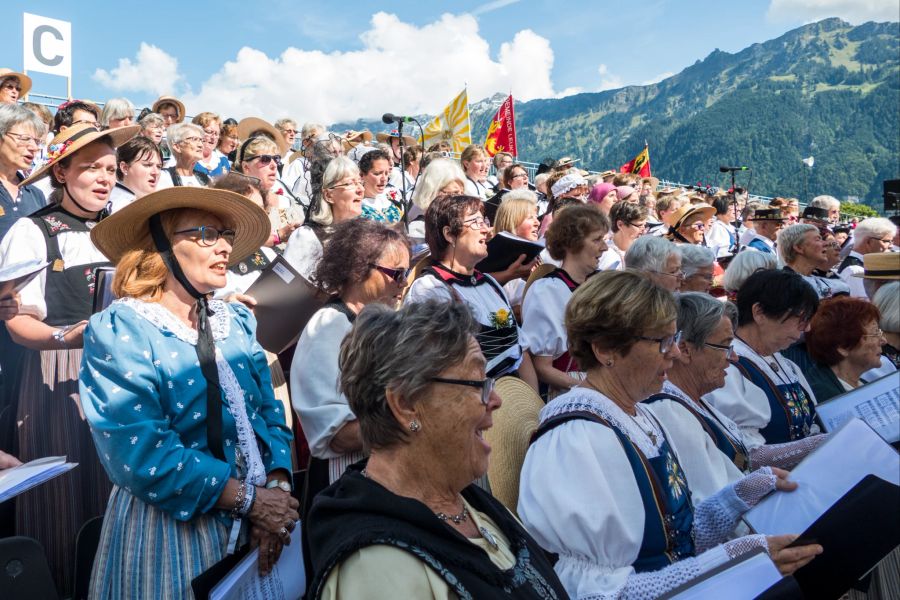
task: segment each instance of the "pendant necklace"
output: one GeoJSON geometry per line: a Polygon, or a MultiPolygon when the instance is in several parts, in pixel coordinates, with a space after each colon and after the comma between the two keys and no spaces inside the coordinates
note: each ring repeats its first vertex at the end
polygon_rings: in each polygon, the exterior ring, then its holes
{"type": "MultiPolygon", "coordinates": [[[[637,419],[621,407],[619,407],[621,411],[629,417],[643,434],[649,438],[653,446],[657,448],[657,437],[651,426],[651,430],[649,431],[645,430],[637,420],[637,419]]],[[[583,381],[602,394],[603,393],[598,386],[596,386],[588,377],[583,381]]],[[[614,401],[612,402],[618,406],[618,404],[614,401]]],[[[635,410],[637,413],[637,408],[635,405],[635,410]]]]}

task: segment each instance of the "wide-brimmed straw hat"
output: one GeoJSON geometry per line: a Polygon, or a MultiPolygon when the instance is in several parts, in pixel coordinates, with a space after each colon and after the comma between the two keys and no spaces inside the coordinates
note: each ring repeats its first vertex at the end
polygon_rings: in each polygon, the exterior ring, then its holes
{"type": "Polygon", "coordinates": [[[136,125],[101,131],[89,124],[85,123],[69,127],[57,134],[47,147],[47,153],[48,161],[40,167],[32,172],[29,177],[24,180],[21,185],[28,185],[48,175],[53,165],[95,141],[106,138],[113,147],[117,147],[136,136],[142,128],[136,125]]]}
{"type": "Polygon", "coordinates": [[[373,138],[373,134],[368,130],[358,131],[351,130],[344,133],[341,137],[341,142],[345,153],[360,144],[370,143],[373,138]]]}
{"type": "Polygon", "coordinates": [[[19,82],[21,90],[20,93],[20,97],[27,95],[32,87],[32,79],[24,73],[14,71],[8,68],[0,68],[0,80],[11,77],[17,78],[19,82]]]}
{"type": "Polygon", "coordinates": [[[165,95],[160,97],[152,104],[152,112],[158,113],[161,105],[168,103],[173,104],[176,108],[176,123],[179,123],[183,121],[186,115],[185,105],[177,97],[165,95]]]}
{"type": "Polygon", "coordinates": [[[272,139],[278,147],[281,155],[284,156],[290,148],[282,133],[270,123],[258,117],[248,117],[240,121],[237,126],[237,133],[239,138],[244,142],[253,137],[255,133],[261,132],[272,139]]]}
{"type": "Polygon", "coordinates": [[[890,252],[885,252],[881,253],[871,253],[863,255],[864,271],[860,273],[853,273],[853,276],[867,279],[890,280],[900,280],[900,253],[890,252]]]}
{"type": "MultiPolygon", "coordinates": [[[[400,138],[399,132],[396,128],[387,132],[379,132],[376,136],[377,141],[383,143],[390,143],[390,138],[400,138]]],[[[416,145],[416,140],[412,137],[407,135],[403,135],[404,145],[408,147],[416,145]]]]}
{"type": "Polygon", "coordinates": [[[181,187],[170,187],[144,196],[99,222],[91,231],[91,240],[98,249],[116,264],[127,251],[141,247],[149,231],[149,220],[151,216],[173,209],[194,209],[208,212],[215,215],[235,230],[235,239],[229,259],[229,265],[233,265],[257,251],[271,235],[272,227],[268,216],[264,210],[247,198],[231,191],[209,188],[181,187]]]}
{"type": "Polygon", "coordinates": [[[715,208],[703,203],[699,203],[694,205],[686,204],[664,218],[665,223],[676,230],[682,226],[687,219],[697,214],[701,214],[704,221],[709,219],[715,216],[716,212],[715,208]]]}

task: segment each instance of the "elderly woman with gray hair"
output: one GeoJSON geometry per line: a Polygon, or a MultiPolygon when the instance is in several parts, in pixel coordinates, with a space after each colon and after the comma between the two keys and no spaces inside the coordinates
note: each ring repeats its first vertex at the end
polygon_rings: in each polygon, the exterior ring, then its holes
{"type": "Polygon", "coordinates": [[[340,355],[341,388],[357,418],[363,444],[370,455],[368,461],[350,466],[340,480],[317,496],[305,526],[312,568],[309,598],[496,598],[500,597],[561,599],[567,596],[543,550],[501,503],[471,483],[486,473],[490,448],[483,436],[501,402],[485,372],[485,360],[475,336],[479,326],[464,303],[432,301],[404,305],[397,313],[387,307],[370,306],[361,312],[342,345],[340,355]]]}
{"type": "Polygon", "coordinates": [[[665,429],[678,455],[682,446],[689,445],[706,448],[706,453],[686,453],[682,465],[696,499],[702,500],[751,470],[766,466],[791,469],[827,436],[816,436],[782,444],[760,444],[746,437],[738,425],[704,398],[707,394],[724,386],[730,362],[738,358],[732,346],[737,318],[737,309],[733,304],[722,302],[704,293],[688,292],[676,294],[677,322],[683,336],[679,346],[680,353],[669,370],[661,391],[644,401],[665,429]]]}
{"type": "MultiPolygon", "coordinates": [[[[554,568],[572,598],[655,598],[725,562],[757,548],[765,549],[784,575],[792,573],[822,551],[816,544],[787,548],[796,535],[769,536],[756,535],[730,539],[739,517],[774,489],[791,490],[797,486],[783,479],[784,473],[763,469],[734,481],[703,500],[694,502],[693,482],[685,477],[684,467],[700,449],[696,443],[673,448],[674,440],[641,401],[659,392],[680,352],[676,302],[670,293],[641,274],[630,271],[603,271],[590,278],[574,292],[565,313],[570,352],[586,375],[583,383],[546,404],[523,465],[517,514],[542,547],[560,556],[554,568]]],[[[696,439],[702,440],[699,425],[695,424],[696,439]]]]}
{"type": "Polygon", "coordinates": [[[308,220],[291,234],[283,254],[286,260],[305,278],[311,279],[318,263],[321,259],[325,241],[330,238],[334,227],[340,223],[361,216],[364,188],[358,167],[353,161],[345,157],[337,157],[329,161],[322,174],[321,187],[317,189],[310,207],[310,214],[308,220]]]}
{"type": "Polygon", "coordinates": [[[729,263],[722,280],[729,301],[735,301],[737,293],[744,281],[756,272],[763,270],[775,270],[778,266],[776,256],[770,253],[750,252],[739,252],[729,263]]]}
{"type": "Polygon", "coordinates": [[[202,173],[195,171],[196,164],[202,157],[205,131],[197,125],[182,122],[169,126],[166,132],[166,143],[175,161],[175,165],[163,169],[157,186],[158,190],[179,186],[192,187],[207,187],[211,184],[209,177],[202,173]]]}
{"type": "Polygon", "coordinates": [[[709,293],[713,283],[714,276],[715,256],[712,250],[704,246],[692,244],[681,244],[677,246],[681,256],[684,279],[681,286],[681,292],[698,292],[709,293]]]}
{"type": "Polygon", "coordinates": [[[32,112],[15,104],[0,104],[0,185],[0,240],[17,219],[28,216],[46,204],[44,193],[33,185],[21,185],[24,180],[20,173],[32,168],[32,162],[39,152],[47,131],[46,125],[32,112]]]}
{"type": "Polygon", "coordinates": [[[101,129],[113,129],[134,124],[135,109],[133,104],[126,98],[114,98],[107,101],[102,110],[100,116],[101,129]]]}
{"type": "Polygon", "coordinates": [[[784,269],[796,272],[801,275],[804,279],[815,291],[820,300],[839,295],[850,295],[850,287],[839,279],[829,279],[815,274],[816,269],[827,268],[828,257],[826,253],[824,237],[816,226],[809,224],[795,224],[780,230],[777,235],[777,251],[784,264],[784,269]]]}
{"type": "Polygon", "coordinates": [[[645,272],[653,282],[671,292],[675,292],[680,290],[685,278],[682,268],[682,259],[678,247],[673,243],[660,237],[645,235],[634,241],[625,254],[624,260],[628,268],[645,272]]]}

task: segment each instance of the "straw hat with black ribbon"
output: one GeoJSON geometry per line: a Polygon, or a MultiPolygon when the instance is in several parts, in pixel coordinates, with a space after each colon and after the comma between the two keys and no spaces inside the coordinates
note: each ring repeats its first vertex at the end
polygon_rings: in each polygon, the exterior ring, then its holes
{"type": "Polygon", "coordinates": [[[290,148],[282,133],[271,124],[261,118],[255,117],[248,117],[240,121],[237,126],[237,133],[239,138],[245,143],[253,137],[263,135],[272,139],[278,147],[279,151],[282,156],[286,155],[290,148]]]}
{"type": "Polygon", "coordinates": [[[175,122],[179,123],[183,121],[186,115],[185,105],[178,98],[171,96],[165,95],[160,97],[152,104],[152,112],[158,113],[161,106],[165,104],[172,104],[176,109],[176,118],[175,122]]]}
{"type": "Polygon", "coordinates": [[[358,131],[350,130],[341,135],[341,141],[345,154],[353,148],[361,144],[366,144],[372,141],[373,137],[372,133],[368,130],[358,131]]]}
{"type": "Polygon", "coordinates": [[[142,126],[136,125],[101,131],[89,124],[78,124],[67,128],[56,135],[47,147],[47,162],[31,173],[29,177],[24,180],[21,185],[28,185],[48,175],[53,166],[95,141],[102,140],[106,141],[115,148],[134,138],[139,132],[142,126]]]}
{"type": "Polygon", "coordinates": [[[228,264],[233,264],[259,249],[272,232],[267,214],[249,199],[230,191],[205,188],[173,187],[144,196],[97,224],[91,231],[91,240],[111,261],[118,262],[127,251],[144,247],[148,231],[153,243],[171,273],[189,295],[196,300],[197,328],[198,336],[196,350],[202,374],[206,380],[207,435],[210,451],[219,459],[225,459],[222,441],[222,396],[215,356],[215,343],[209,320],[213,312],[209,304],[208,290],[198,291],[187,277],[175,256],[171,242],[164,232],[160,217],[161,212],[174,209],[194,209],[211,213],[235,229],[235,238],[228,264]]]}
{"type": "Polygon", "coordinates": [[[696,204],[686,204],[664,218],[665,223],[669,226],[669,231],[667,235],[680,241],[687,241],[678,231],[687,221],[690,218],[697,215],[701,215],[704,222],[715,216],[716,212],[715,208],[703,203],[696,204]]]}
{"type": "Polygon", "coordinates": [[[0,81],[13,77],[19,80],[20,90],[19,96],[22,97],[27,95],[32,87],[32,79],[24,73],[14,71],[8,68],[0,68],[0,81]]]}
{"type": "MultiPolygon", "coordinates": [[[[376,134],[377,141],[381,143],[389,143],[392,138],[398,139],[401,137],[397,129],[394,129],[387,132],[380,132],[376,134]]],[[[407,135],[403,135],[403,142],[406,147],[410,147],[416,145],[416,140],[412,137],[407,135]]]]}
{"type": "Polygon", "coordinates": [[[853,276],[867,279],[888,280],[900,280],[900,253],[892,252],[884,252],[882,253],[871,253],[863,255],[864,271],[852,274],[853,276]]]}

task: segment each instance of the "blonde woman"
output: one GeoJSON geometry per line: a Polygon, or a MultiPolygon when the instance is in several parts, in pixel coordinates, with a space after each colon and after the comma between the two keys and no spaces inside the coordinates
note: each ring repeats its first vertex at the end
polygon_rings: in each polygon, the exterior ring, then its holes
{"type": "Polygon", "coordinates": [[[465,194],[477,197],[484,201],[488,199],[492,193],[491,187],[487,180],[490,166],[490,159],[483,147],[474,144],[465,148],[460,157],[460,163],[466,176],[465,187],[465,194]]]}
{"type": "MultiPolygon", "coordinates": [[[[494,235],[505,232],[530,241],[537,241],[540,222],[537,216],[537,198],[535,193],[525,189],[520,189],[507,192],[497,210],[494,223],[494,235]]],[[[512,279],[505,283],[504,287],[514,311],[518,317],[521,313],[521,308],[526,277],[530,273],[531,267],[522,276],[512,279]]],[[[539,260],[530,266],[537,266],[539,260]]]]}

